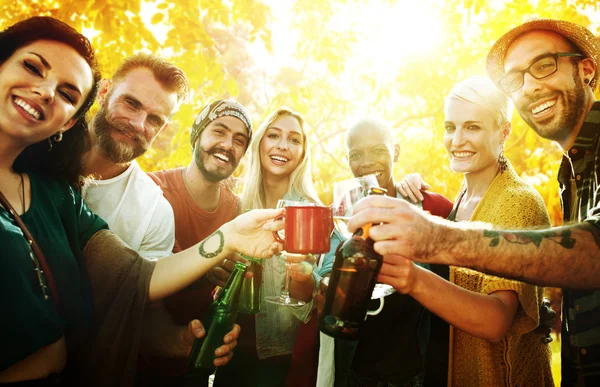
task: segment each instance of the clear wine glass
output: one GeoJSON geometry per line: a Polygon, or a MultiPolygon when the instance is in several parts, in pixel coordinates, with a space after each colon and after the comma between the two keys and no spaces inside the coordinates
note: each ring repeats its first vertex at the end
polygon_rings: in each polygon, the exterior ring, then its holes
{"type": "MultiPolygon", "coordinates": [[[[284,306],[300,307],[306,304],[306,302],[294,298],[290,296],[289,288],[291,279],[290,274],[290,269],[292,265],[296,265],[300,263],[290,263],[287,258],[299,258],[304,256],[301,254],[294,254],[283,251],[279,256],[286,261],[286,266],[284,286],[280,295],[267,297],[264,299],[268,302],[284,306]]],[[[310,206],[314,205],[313,203],[288,200],[279,200],[277,204],[277,208],[282,208],[290,206],[310,206]]],[[[280,235],[284,234],[285,230],[279,231],[280,235]]]]}
{"type": "MultiPolygon", "coordinates": [[[[379,187],[377,180],[375,175],[367,175],[360,177],[354,178],[337,182],[334,183],[334,199],[333,203],[334,209],[334,221],[335,227],[345,238],[349,238],[353,235],[348,230],[347,225],[348,221],[352,215],[354,206],[359,200],[367,196],[370,187],[379,187]]],[[[371,298],[376,299],[384,297],[395,292],[394,288],[388,284],[377,283],[373,291],[371,298]]]]}

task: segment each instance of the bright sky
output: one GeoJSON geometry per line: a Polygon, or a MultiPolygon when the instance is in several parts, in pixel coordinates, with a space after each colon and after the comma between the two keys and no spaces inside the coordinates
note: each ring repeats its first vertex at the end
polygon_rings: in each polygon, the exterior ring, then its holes
{"type": "MultiPolygon", "coordinates": [[[[358,4],[350,2],[336,10],[336,14],[329,26],[332,30],[346,30],[350,28],[357,34],[359,40],[353,56],[347,61],[357,68],[369,68],[379,81],[391,80],[395,76],[395,72],[404,62],[425,57],[439,46],[444,30],[444,16],[442,12],[446,0],[420,0],[410,1],[371,0],[366,4],[358,4]]],[[[293,17],[292,10],[295,0],[261,0],[272,9],[272,53],[268,53],[260,41],[255,44],[251,53],[259,65],[265,69],[268,74],[275,74],[283,66],[293,66],[298,63],[298,58],[294,56],[295,45],[299,32],[292,29],[293,17]]],[[[141,9],[141,16],[150,26],[150,20],[157,11],[156,5],[163,1],[143,1],[141,9]]],[[[159,41],[163,41],[170,26],[163,23],[153,24],[151,29],[159,41]]],[[[586,12],[595,27],[600,26],[600,12],[586,12]]],[[[468,36],[469,25],[474,26],[472,33],[477,33],[478,21],[476,16],[471,19],[472,24],[465,24],[465,35],[468,36]]],[[[489,0],[502,7],[506,0],[489,0]]],[[[97,31],[83,31],[89,37],[93,37],[97,31]]]]}
{"type": "MultiPolygon", "coordinates": [[[[444,0],[411,1],[402,1],[394,2],[382,0],[372,0],[366,5],[349,5],[338,10],[329,27],[334,30],[345,30],[351,26],[359,38],[355,57],[347,59],[358,67],[371,68],[373,72],[385,78],[394,76],[394,69],[398,68],[402,61],[412,57],[423,56],[435,48],[443,27],[441,11],[444,0]]],[[[294,0],[263,0],[271,9],[273,15],[271,28],[273,53],[269,54],[260,43],[256,44],[252,53],[256,61],[269,73],[274,74],[283,66],[292,66],[297,62],[293,50],[299,33],[291,28],[293,20],[292,8],[294,0]]],[[[157,2],[142,2],[141,16],[149,24],[152,17],[156,12],[157,2]]],[[[169,28],[164,22],[152,25],[151,29],[159,41],[163,40],[169,28]]],[[[98,31],[85,30],[86,36],[93,37],[98,31]]]]}
{"type": "MultiPolygon", "coordinates": [[[[435,48],[442,33],[441,10],[444,0],[414,1],[399,1],[395,3],[383,0],[370,0],[367,5],[348,4],[346,7],[338,9],[329,27],[333,30],[346,30],[350,27],[357,35],[359,39],[354,58],[348,58],[348,62],[354,63],[358,67],[367,67],[380,76],[394,76],[394,70],[398,68],[401,62],[412,57],[423,56],[435,48]]],[[[291,12],[293,1],[285,0],[262,0],[273,9],[273,59],[263,61],[267,67],[277,68],[284,65],[291,65],[297,60],[293,56],[294,43],[297,38],[297,32],[291,30],[292,16],[291,12]]]]}

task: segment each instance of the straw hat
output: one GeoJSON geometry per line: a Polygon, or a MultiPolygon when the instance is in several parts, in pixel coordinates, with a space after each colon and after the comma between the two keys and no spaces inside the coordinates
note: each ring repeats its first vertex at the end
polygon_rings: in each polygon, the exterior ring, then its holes
{"type": "Polygon", "coordinates": [[[527,32],[535,30],[546,30],[555,32],[563,36],[576,46],[583,54],[592,59],[596,67],[596,71],[593,80],[590,85],[596,86],[600,73],[600,41],[586,28],[580,25],[566,21],[547,19],[535,19],[526,22],[514,28],[498,39],[491,49],[487,56],[486,67],[490,77],[496,84],[504,75],[504,59],[508,48],[517,37],[527,32]]]}

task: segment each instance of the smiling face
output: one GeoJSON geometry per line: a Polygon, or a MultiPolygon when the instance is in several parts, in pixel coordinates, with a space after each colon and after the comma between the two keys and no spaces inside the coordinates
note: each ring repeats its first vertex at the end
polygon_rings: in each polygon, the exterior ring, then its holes
{"type": "Polygon", "coordinates": [[[100,108],[92,122],[93,133],[96,139],[96,145],[113,161],[117,163],[127,163],[138,157],[147,151],[156,136],[163,130],[177,106],[177,92],[166,90],[155,78],[149,69],[141,67],[130,71],[112,85],[104,79],[99,90],[98,100],[100,108]]]}
{"type": "Polygon", "coordinates": [[[92,88],[93,78],[91,68],[75,50],[66,44],[54,41],[39,40],[19,49],[0,66],[0,132],[7,134],[23,145],[29,145],[45,139],[57,132],[69,129],[75,121],[73,117],[84,102],[92,88]]]}
{"type": "MultiPolygon", "coordinates": [[[[393,138],[387,131],[388,129],[367,124],[352,128],[347,135],[347,155],[349,167],[355,177],[373,174],[377,177],[379,186],[389,190],[390,184],[393,189],[393,163],[397,161],[399,156],[399,148],[394,145],[393,138]]],[[[395,192],[394,188],[391,192],[395,192]]]]}
{"type": "Polygon", "coordinates": [[[449,155],[451,169],[456,172],[469,173],[475,173],[485,171],[498,171],[498,158],[505,138],[508,134],[499,128],[493,114],[482,106],[474,103],[449,97],[445,105],[445,125],[444,144],[449,155]]]}
{"type": "Polygon", "coordinates": [[[194,151],[194,159],[196,164],[203,175],[209,182],[217,182],[228,178],[235,170],[246,151],[248,142],[248,131],[245,125],[239,118],[232,116],[224,116],[216,119],[209,123],[199,136],[194,151]]]}
{"type": "MultiPolygon", "coordinates": [[[[574,65],[571,58],[561,56],[558,60],[558,69],[554,74],[542,79],[535,79],[529,74],[525,74],[523,87],[511,93],[510,96],[524,121],[540,136],[561,143],[567,142],[573,131],[579,126],[587,107],[583,79],[583,71],[580,59],[574,65]]],[[[541,56],[561,52],[575,52],[574,47],[562,36],[553,32],[537,30],[524,34],[513,41],[506,54],[504,64],[505,72],[517,71],[527,68],[541,56]]],[[[586,63],[592,59],[583,59],[586,63]]]]}
{"type": "Polygon", "coordinates": [[[303,130],[298,120],[290,115],[282,115],[273,122],[267,129],[264,135],[260,141],[260,159],[263,172],[266,176],[270,175],[278,177],[289,177],[301,161],[303,156],[304,142],[303,130]]]}

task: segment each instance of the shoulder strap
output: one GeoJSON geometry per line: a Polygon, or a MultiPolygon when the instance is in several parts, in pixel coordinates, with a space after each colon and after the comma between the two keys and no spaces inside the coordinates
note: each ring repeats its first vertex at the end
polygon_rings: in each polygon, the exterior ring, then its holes
{"type": "Polygon", "coordinates": [[[27,242],[29,243],[30,247],[37,258],[41,267],[43,276],[44,276],[50,290],[51,295],[58,312],[60,313],[59,297],[55,281],[53,277],[52,272],[42,251],[22,220],[3,194],[4,193],[0,192],[0,202],[5,209],[13,216],[17,225],[23,233],[27,242]]]}

